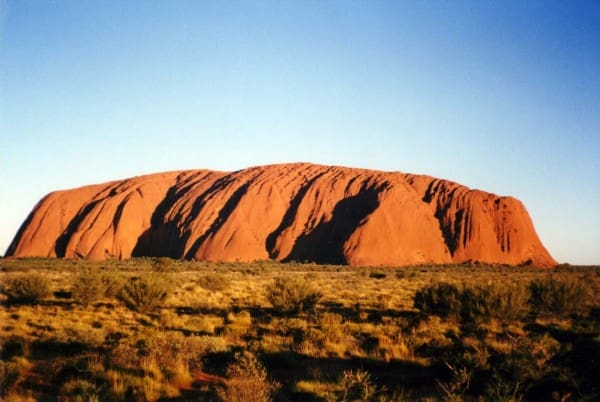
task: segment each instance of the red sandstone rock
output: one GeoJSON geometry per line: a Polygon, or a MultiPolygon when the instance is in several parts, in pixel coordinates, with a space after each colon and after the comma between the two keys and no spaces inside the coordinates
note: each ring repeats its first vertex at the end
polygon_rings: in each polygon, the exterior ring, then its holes
{"type": "Polygon", "coordinates": [[[51,193],[39,202],[24,223],[7,251],[7,256],[80,257],[94,259],[125,258],[133,256],[169,256],[175,258],[227,261],[248,261],[268,259],[359,265],[399,265],[460,262],[471,260],[490,263],[523,264],[545,267],[557,265],[539,240],[525,207],[516,199],[473,190],[455,183],[426,176],[299,163],[256,167],[231,173],[202,170],[161,173],[51,193]]]}

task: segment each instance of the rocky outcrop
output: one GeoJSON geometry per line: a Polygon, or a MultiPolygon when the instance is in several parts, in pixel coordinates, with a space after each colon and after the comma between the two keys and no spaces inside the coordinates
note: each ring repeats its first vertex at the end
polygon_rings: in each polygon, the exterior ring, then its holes
{"type": "Polygon", "coordinates": [[[477,261],[492,263],[523,264],[546,267],[556,264],[539,240],[525,207],[518,200],[471,189],[452,182],[425,176],[299,163],[256,167],[233,172],[198,170],[162,173],[50,193],[38,203],[20,229],[7,252],[7,256],[77,257],[95,259],[126,258],[133,256],[169,256],[175,258],[227,261],[248,261],[269,259],[355,265],[399,265],[477,261]]]}

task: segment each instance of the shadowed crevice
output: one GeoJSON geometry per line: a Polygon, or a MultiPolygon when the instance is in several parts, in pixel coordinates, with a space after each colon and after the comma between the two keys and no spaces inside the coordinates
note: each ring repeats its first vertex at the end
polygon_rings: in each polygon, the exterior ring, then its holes
{"type": "Polygon", "coordinates": [[[117,207],[114,215],[112,221],[112,225],[115,231],[116,232],[123,213],[123,211],[126,205],[129,201],[132,193],[125,197],[117,207]]]}
{"type": "Polygon", "coordinates": [[[344,245],[357,228],[362,224],[364,219],[372,213],[379,205],[378,195],[386,186],[364,188],[357,195],[345,198],[338,202],[334,208],[331,220],[326,222],[322,222],[309,232],[298,237],[290,254],[282,260],[285,262],[294,261],[311,261],[322,264],[347,264],[347,260],[344,254],[344,245]]]}
{"type": "MultiPolygon", "coordinates": [[[[434,216],[438,222],[439,228],[442,234],[446,246],[451,256],[454,256],[459,243],[459,239],[462,231],[462,217],[464,213],[463,209],[458,210],[453,220],[452,221],[448,215],[450,209],[453,204],[454,197],[457,189],[455,188],[448,193],[443,202],[438,197],[436,202],[434,216]]],[[[421,201],[431,204],[435,197],[436,193],[440,191],[440,185],[436,180],[432,180],[429,185],[421,201]]]]}
{"type": "Polygon", "coordinates": [[[269,258],[274,259],[279,258],[279,250],[275,250],[276,239],[288,228],[293,224],[300,204],[303,199],[310,188],[318,178],[322,177],[327,172],[321,172],[310,180],[304,185],[299,190],[291,201],[289,206],[285,213],[279,226],[267,236],[265,243],[266,249],[269,254],[269,258]]]}
{"type": "Polygon", "coordinates": [[[177,239],[175,222],[164,222],[165,215],[185,192],[178,192],[178,183],[168,189],[165,196],[155,209],[150,220],[150,228],[140,235],[132,252],[132,257],[151,256],[149,257],[166,256],[176,258],[178,257],[176,248],[178,242],[172,240],[174,235],[177,239]]]}
{"type": "Polygon", "coordinates": [[[207,231],[196,240],[185,256],[187,260],[193,258],[201,246],[208,237],[217,233],[233,212],[239,203],[242,197],[246,194],[251,182],[248,181],[237,189],[231,196],[219,212],[218,216],[207,231]]]}
{"type": "Polygon", "coordinates": [[[423,201],[429,204],[433,201],[433,197],[439,188],[439,185],[435,185],[438,183],[437,182],[436,180],[431,180],[427,187],[427,188],[423,197],[422,200],[423,201]]]}
{"type": "Polygon", "coordinates": [[[203,208],[207,201],[211,199],[214,195],[226,187],[234,181],[234,178],[231,174],[220,178],[215,181],[209,188],[196,198],[189,214],[185,220],[185,224],[187,224],[195,219],[203,208]]]}
{"type": "MultiPolygon", "coordinates": [[[[154,257],[161,257],[182,258],[184,251],[184,241],[180,232],[180,227],[177,219],[167,221],[166,217],[178,201],[207,176],[203,175],[199,178],[195,176],[180,180],[183,174],[177,178],[175,184],[168,189],[162,201],[158,204],[153,213],[150,220],[150,226],[138,239],[132,253],[132,257],[141,257],[145,256],[154,257]]],[[[205,191],[198,199],[205,196],[205,191]]]]}
{"type": "Polygon", "coordinates": [[[99,203],[105,199],[100,199],[93,201],[81,209],[69,223],[66,228],[57,240],[55,246],[55,250],[56,256],[60,258],[65,257],[66,251],[67,246],[72,236],[76,232],[80,225],[83,221],[99,203]]]}

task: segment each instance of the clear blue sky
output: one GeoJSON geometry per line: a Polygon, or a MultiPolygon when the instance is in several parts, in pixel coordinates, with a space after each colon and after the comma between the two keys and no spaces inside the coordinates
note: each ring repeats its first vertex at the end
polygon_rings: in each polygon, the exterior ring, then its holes
{"type": "Polygon", "coordinates": [[[355,1],[88,1],[0,0],[0,254],[4,251],[34,204],[49,191],[159,171],[196,168],[231,170],[268,163],[302,161],[427,174],[453,180],[474,188],[520,198],[526,205],[543,242],[558,261],[585,264],[600,264],[600,2],[596,1],[355,1]]]}

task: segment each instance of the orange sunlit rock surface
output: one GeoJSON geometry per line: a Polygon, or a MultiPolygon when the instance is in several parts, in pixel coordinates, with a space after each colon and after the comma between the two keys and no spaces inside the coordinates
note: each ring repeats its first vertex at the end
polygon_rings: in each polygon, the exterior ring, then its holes
{"type": "Polygon", "coordinates": [[[50,193],[38,203],[20,229],[7,252],[7,256],[36,256],[77,257],[93,259],[128,258],[132,256],[154,256],[219,261],[248,261],[269,259],[357,265],[401,265],[474,261],[546,267],[557,265],[539,240],[527,211],[519,200],[467,188],[456,183],[426,176],[350,168],[298,163],[254,167],[234,172],[198,170],[161,173],[50,193]]]}

